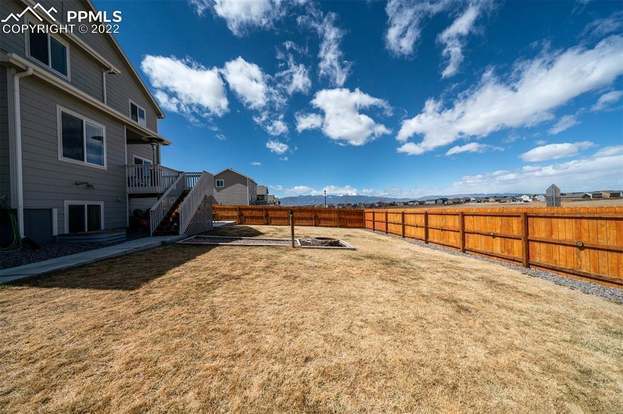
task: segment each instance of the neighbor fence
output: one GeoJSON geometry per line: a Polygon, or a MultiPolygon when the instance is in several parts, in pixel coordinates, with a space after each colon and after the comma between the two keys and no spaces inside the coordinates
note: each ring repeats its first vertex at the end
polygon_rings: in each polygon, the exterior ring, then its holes
{"type": "Polygon", "coordinates": [[[463,251],[486,255],[519,263],[526,267],[533,266],[623,285],[623,207],[603,208],[517,208],[477,209],[440,208],[426,209],[365,209],[365,228],[450,247],[463,251]]]}
{"type": "Polygon", "coordinates": [[[297,207],[243,206],[222,206],[214,205],[214,220],[230,220],[240,224],[267,225],[289,225],[288,212],[293,209],[295,225],[304,226],[363,228],[454,248],[467,252],[485,255],[515,262],[524,266],[542,268],[616,284],[623,285],[623,207],[569,208],[533,208],[529,207],[479,208],[346,209],[297,207]]]}
{"type": "Polygon", "coordinates": [[[228,206],[214,205],[213,210],[214,220],[234,221],[238,224],[261,225],[289,225],[289,211],[292,210],[295,225],[304,226],[335,227],[348,228],[364,228],[364,213],[363,209],[349,209],[294,207],[260,206],[228,206]]]}

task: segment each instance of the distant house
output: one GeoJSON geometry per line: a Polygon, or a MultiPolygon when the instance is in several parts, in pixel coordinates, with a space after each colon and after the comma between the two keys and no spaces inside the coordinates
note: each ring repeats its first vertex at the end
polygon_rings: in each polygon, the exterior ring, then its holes
{"type": "Polygon", "coordinates": [[[215,190],[215,198],[218,204],[227,205],[248,205],[255,204],[257,199],[257,183],[250,177],[228,168],[222,171],[214,176],[215,190]]]}
{"type": "Polygon", "coordinates": [[[255,204],[260,205],[278,205],[279,201],[275,195],[269,193],[268,187],[264,185],[257,185],[257,195],[255,204]]]}

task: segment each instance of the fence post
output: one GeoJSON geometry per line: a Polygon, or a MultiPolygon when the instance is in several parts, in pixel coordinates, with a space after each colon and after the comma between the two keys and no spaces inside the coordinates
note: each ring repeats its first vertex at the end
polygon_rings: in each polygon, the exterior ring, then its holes
{"type": "Polygon", "coordinates": [[[314,227],[318,226],[317,219],[316,209],[315,211],[314,209],[313,214],[313,225],[314,227]]]}
{"type": "Polygon", "coordinates": [[[372,215],[373,213],[373,231],[376,231],[375,225],[376,221],[376,214],[374,210],[373,209],[372,215]]]}
{"type": "Polygon", "coordinates": [[[388,231],[388,213],[389,212],[385,211],[385,232],[387,235],[388,231]]]}
{"type": "Polygon", "coordinates": [[[270,224],[269,223],[269,221],[268,212],[266,208],[263,209],[264,220],[266,225],[270,224]]]}
{"type": "Polygon", "coordinates": [[[240,207],[237,207],[237,224],[242,224],[242,219],[240,207]]]}
{"type": "Polygon", "coordinates": [[[460,246],[461,252],[465,253],[465,227],[464,216],[464,212],[460,212],[460,217],[459,215],[460,221],[460,246]]]}
{"type": "Polygon", "coordinates": [[[424,239],[425,243],[428,243],[429,236],[428,223],[428,211],[425,211],[424,214],[424,239]]]}
{"type": "Polygon", "coordinates": [[[529,237],[528,239],[529,234],[528,217],[526,212],[521,213],[522,231],[522,262],[523,266],[528,268],[530,267],[529,260],[529,237]]]}
{"type": "Polygon", "coordinates": [[[295,247],[294,228],[294,214],[293,210],[289,210],[289,218],[291,230],[291,243],[293,249],[295,247]]]}
{"type": "Polygon", "coordinates": [[[403,210],[401,213],[401,237],[404,238],[405,236],[405,213],[403,210]]]}

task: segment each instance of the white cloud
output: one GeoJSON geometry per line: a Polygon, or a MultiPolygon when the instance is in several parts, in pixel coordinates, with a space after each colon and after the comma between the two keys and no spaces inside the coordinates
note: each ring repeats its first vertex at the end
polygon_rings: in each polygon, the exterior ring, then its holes
{"type": "Polygon", "coordinates": [[[420,38],[422,21],[446,9],[452,4],[452,0],[442,0],[438,1],[430,0],[423,1],[411,0],[391,0],[387,2],[386,11],[388,18],[388,28],[385,37],[386,48],[395,54],[401,56],[410,56],[413,52],[415,42],[420,38]]]}
{"type": "Polygon", "coordinates": [[[251,164],[253,166],[261,166],[262,164],[261,162],[257,161],[252,161],[251,164]]]}
{"type": "Polygon", "coordinates": [[[450,108],[443,108],[442,103],[434,99],[428,99],[422,112],[416,116],[403,122],[397,137],[400,142],[404,142],[417,133],[424,136],[420,143],[409,143],[402,146],[402,150],[415,154],[420,154],[451,143],[462,137],[481,137],[504,128],[512,128],[533,125],[553,117],[550,111],[560,106],[579,95],[607,85],[623,73],[623,37],[613,36],[600,42],[592,49],[577,47],[555,54],[544,54],[532,60],[516,64],[511,78],[506,82],[497,78],[491,70],[487,71],[478,85],[457,97],[450,108]]]}
{"type": "Polygon", "coordinates": [[[564,131],[578,124],[577,116],[573,115],[564,115],[559,119],[553,127],[549,129],[549,133],[554,135],[564,131]]]}
{"type": "Polygon", "coordinates": [[[603,37],[609,34],[619,32],[623,29],[623,11],[615,13],[608,17],[595,20],[586,26],[582,34],[582,37],[589,36],[599,37],[603,37]]]}
{"type": "Polygon", "coordinates": [[[283,119],[283,114],[274,114],[268,111],[264,111],[259,114],[253,117],[253,120],[265,130],[269,134],[273,136],[277,136],[282,135],[287,133],[289,129],[287,125],[283,119]]]}
{"type": "Polygon", "coordinates": [[[623,145],[619,145],[617,146],[612,146],[604,148],[598,151],[595,155],[595,156],[600,157],[606,157],[610,156],[623,155],[623,145]]]}
{"type": "Polygon", "coordinates": [[[321,115],[313,113],[305,114],[297,113],[295,116],[297,124],[296,128],[298,132],[301,132],[308,129],[314,129],[322,127],[322,121],[323,119],[321,115]]]}
{"type": "Polygon", "coordinates": [[[623,146],[605,148],[591,156],[562,163],[539,166],[528,165],[516,170],[504,170],[463,177],[449,188],[449,192],[526,192],[543,193],[548,186],[553,183],[557,184],[563,192],[576,191],[584,191],[599,188],[619,188],[623,186],[623,176],[620,171],[623,164],[623,146]]]}
{"type": "Polygon", "coordinates": [[[197,116],[221,116],[228,111],[228,101],[223,83],[217,68],[206,68],[190,60],[182,60],[172,57],[146,55],[141,62],[141,69],[145,73],[151,84],[156,90],[155,96],[165,110],[177,112],[193,118],[197,116]]]}
{"type": "Polygon", "coordinates": [[[289,55],[287,62],[287,68],[275,74],[275,77],[280,85],[281,84],[287,95],[291,95],[296,92],[307,94],[312,86],[307,67],[303,64],[299,64],[295,63],[293,57],[289,55]]]}
{"type": "Polygon", "coordinates": [[[321,194],[322,196],[326,190],[327,195],[336,195],[340,196],[345,195],[356,195],[361,193],[357,189],[349,185],[341,186],[329,185],[319,189],[304,185],[298,185],[293,187],[285,188],[282,186],[277,186],[271,187],[283,196],[289,196],[312,195],[316,196],[321,194]]]}
{"type": "Polygon", "coordinates": [[[285,14],[287,2],[280,0],[190,0],[191,5],[194,6],[196,12],[200,15],[204,14],[206,10],[211,10],[217,15],[225,20],[228,28],[237,36],[243,36],[249,29],[256,28],[269,28],[273,26],[273,22],[281,17],[285,14]]]}
{"type": "Polygon", "coordinates": [[[620,100],[623,95],[623,91],[619,90],[616,90],[605,93],[599,97],[598,101],[593,106],[591,109],[593,111],[600,111],[606,109],[612,105],[620,100]]]}
{"type": "Polygon", "coordinates": [[[226,63],[222,71],[225,78],[229,86],[235,93],[244,105],[252,109],[258,109],[262,108],[266,105],[268,98],[267,86],[264,75],[260,67],[253,63],[249,63],[241,57],[239,57],[226,63]]]}
{"type": "Polygon", "coordinates": [[[484,2],[472,2],[460,16],[455,19],[453,23],[440,34],[438,38],[440,42],[444,44],[443,56],[448,59],[448,64],[441,74],[444,79],[452,76],[457,73],[459,67],[464,58],[463,53],[464,39],[473,29],[475,22],[482,10],[484,2]]]}
{"type": "Polygon", "coordinates": [[[386,112],[390,112],[390,107],[384,100],[372,97],[357,89],[351,91],[345,88],[327,89],[317,92],[312,102],[313,106],[323,111],[324,115],[321,124],[317,115],[306,115],[297,118],[297,129],[301,130],[321,127],[324,134],[330,138],[339,142],[357,146],[365,144],[378,136],[390,133],[389,129],[382,124],[376,122],[367,115],[360,113],[360,110],[375,107],[383,108],[386,112]]]}
{"type": "Polygon", "coordinates": [[[282,135],[288,132],[288,128],[283,119],[283,115],[280,111],[287,99],[279,90],[277,86],[272,86],[274,82],[275,78],[265,74],[259,66],[253,63],[248,62],[241,57],[239,57],[226,63],[222,72],[229,86],[234,92],[241,102],[248,108],[252,110],[259,111],[253,116],[253,120],[265,130],[269,134],[275,136],[282,135]]]}
{"type": "Polygon", "coordinates": [[[333,86],[342,86],[345,82],[351,70],[351,62],[344,59],[343,54],[340,48],[340,44],[344,33],[336,24],[337,17],[335,13],[328,13],[324,16],[318,10],[312,9],[309,16],[302,16],[298,19],[300,24],[306,24],[313,28],[317,33],[321,40],[318,56],[320,59],[318,67],[320,76],[328,79],[333,86]]]}
{"type": "Polygon", "coordinates": [[[322,192],[327,191],[325,192],[329,195],[357,195],[358,193],[357,189],[349,185],[344,186],[340,186],[330,185],[325,187],[324,187],[322,192]]]}
{"type": "Polygon", "coordinates": [[[274,140],[271,140],[267,141],[266,146],[270,151],[275,153],[281,155],[288,151],[289,147],[287,144],[274,140]]]}
{"type": "Polygon", "coordinates": [[[594,144],[589,141],[580,141],[582,142],[568,143],[550,144],[536,147],[520,155],[521,159],[527,162],[538,162],[548,160],[553,160],[573,156],[582,150],[592,147],[594,144]]]}
{"type": "Polygon", "coordinates": [[[285,194],[292,195],[305,195],[310,194],[315,191],[314,189],[308,186],[300,185],[299,186],[295,186],[284,190],[285,194]]]}
{"type": "Polygon", "coordinates": [[[451,148],[446,152],[446,156],[455,155],[468,152],[473,153],[480,153],[484,152],[488,150],[502,150],[502,148],[484,144],[472,142],[464,145],[459,146],[455,146],[451,148]]]}

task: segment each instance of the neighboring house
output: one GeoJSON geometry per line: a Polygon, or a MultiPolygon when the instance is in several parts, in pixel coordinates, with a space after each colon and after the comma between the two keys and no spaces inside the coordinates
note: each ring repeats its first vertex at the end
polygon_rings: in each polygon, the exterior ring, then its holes
{"type": "Polygon", "coordinates": [[[263,185],[257,185],[257,196],[255,204],[260,205],[278,205],[279,201],[275,195],[269,193],[268,187],[263,185]]]}
{"type": "Polygon", "coordinates": [[[222,205],[250,205],[255,203],[257,198],[257,183],[251,178],[228,168],[214,175],[215,189],[215,198],[218,203],[222,205]]]}
{"type": "MultiPolygon", "coordinates": [[[[99,232],[127,227],[130,215],[137,206],[150,210],[152,232],[170,214],[171,198],[179,199],[199,178],[160,166],[160,146],[170,144],[158,131],[158,121],[164,114],[112,35],[68,33],[58,34],[32,33],[1,33],[0,38],[0,169],[0,200],[16,211],[20,236],[44,242],[59,234],[99,232]],[[181,182],[189,183],[182,189],[181,182]]],[[[48,8],[53,6],[58,10],[95,11],[89,0],[47,0],[40,2],[48,8]]],[[[30,0],[1,0],[0,5],[0,18],[21,12],[35,3],[30,0]]],[[[204,199],[196,196],[185,205],[184,228],[188,225],[190,212],[193,216],[204,199]]],[[[211,195],[212,185],[206,190],[206,183],[212,176],[202,174],[201,189],[211,195]]],[[[26,13],[20,18],[29,23],[36,18],[26,13]]],[[[65,19],[59,12],[58,19],[65,19]]]]}
{"type": "Polygon", "coordinates": [[[571,200],[580,200],[591,199],[592,197],[593,196],[589,193],[581,192],[573,192],[569,193],[561,193],[561,197],[562,199],[571,200]]]}

